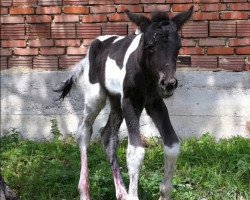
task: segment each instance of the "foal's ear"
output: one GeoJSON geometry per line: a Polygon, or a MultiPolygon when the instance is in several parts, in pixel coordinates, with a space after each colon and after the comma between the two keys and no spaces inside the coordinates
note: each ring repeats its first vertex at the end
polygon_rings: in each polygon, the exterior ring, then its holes
{"type": "Polygon", "coordinates": [[[186,12],[184,12],[177,15],[171,19],[177,26],[178,30],[190,19],[193,13],[193,6],[186,12]]]}
{"type": "Polygon", "coordinates": [[[149,25],[150,25],[151,21],[151,20],[144,16],[139,14],[132,13],[128,10],[125,10],[125,12],[131,21],[135,23],[137,25],[141,32],[145,32],[149,25]]]}

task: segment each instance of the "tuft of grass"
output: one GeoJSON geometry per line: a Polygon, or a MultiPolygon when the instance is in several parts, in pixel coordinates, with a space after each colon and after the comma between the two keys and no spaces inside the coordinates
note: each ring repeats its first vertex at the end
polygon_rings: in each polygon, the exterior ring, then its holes
{"type": "MultiPolygon", "coordinates": [[[[174,179],[174,185],[173,198],[177,200],[194,200],[199,199],[216,200],[220,199],[225,200],[246,200],[250,199],[250,140],[239,137],[217,141],[207,134],[198,139],[190,139],[182,143],[181,150],[174,179]]],[[[77,187],[80,169],[80,157],[78,148],[74,140],[70,138],[61,141],[57,139],[50,142],[41,143],[33,141],[22,141],[18,133],[1,138],[1,172],[7,183],[15,190],[22,200],[60,200],[64,199],[71,200],[79,199],[77,187]]],[[[89,152],[89,163],[91,194],[92,199],[105,200],[115,200],[115,191],[110,168],[106,159],[100,142],[95,142],[90,145],[89,152]]],[[[139,193],[140,199],[147,200],[154,200],[159,198],[159,187],[163,174],[163,153],[162,144],[157,140],[152,140],[147,145],[146,153],[144,163],[142,167],[139,186],[139,193]]],[[[127,186],[129,182],[126,165],[126,140],[119,145],[118,152],[118,156],[124,181],[127,186]]]]}

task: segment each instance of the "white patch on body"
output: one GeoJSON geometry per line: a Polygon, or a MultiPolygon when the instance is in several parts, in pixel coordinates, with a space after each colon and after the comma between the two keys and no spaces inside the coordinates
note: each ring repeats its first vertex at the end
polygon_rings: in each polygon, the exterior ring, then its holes
{"type": "MultiPolygon", "coordinates": [[[[126,65],[130,55],[136,50],[139,45],[140,39],[141,39],[141,35],[137,35],[133,40],[127,50],[124,57],[123,66],[121,70],[119,67],[118,65],[117,67],[116,61],[108,57],[105,66],[105,85],[109,92],[113,94],[120,94],[122,98],[123,96],[123,83],[126,73],[126,65]]],[[[118,37],[116,40],[119,39],[118,37]]]]}
{"type": "Polygon", "coordinates": [[[102,35],[104,36],[100,36],[95,39],[97,39],[101,41],[102,42],[112,37],[119,37],[116,35],[102,35]]]}
{"type": "Polygon", "coordinates": [[[141,31],[138,26],[135,31],[136,36],[137,35],[141,33],[141,31]]]}
{"type": "Polygon", "coordinates": [[[125,36],[120,36],[114,40],[113,43],[115,43],[120,40],[125,38],[125,36]]]}

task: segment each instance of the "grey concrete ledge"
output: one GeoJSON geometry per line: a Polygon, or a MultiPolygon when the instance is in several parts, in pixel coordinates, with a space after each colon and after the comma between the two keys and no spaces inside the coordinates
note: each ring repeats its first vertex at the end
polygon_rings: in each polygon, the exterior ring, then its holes
{"type": "MultiPolygon", "coordinates": [[[[233,72],[189,71],[182,70],[177,72],[177,77],[180,83],[174,95],[170,98],[165,100],[174,128],[181,138],[186,138],[201,135],[208,132],[214,135],[218,138],[227,137],[238,135],[249,138],[250,134],[247,124],[250,120],[250,72],[233,72]]],[[[78,123],[82,117],[84,97],[83,92],[82,79],[77,86],[63,102],[56,101],[59,95],[51,90],[69,75],[69,71],[34,71],[22,69],[13,69],[11,70],[1,71],[1,135],[8,133],[13,127],[21,132],[24,138],[41,140],[51,138],[51,119],[57,119],[60,130],[64,135],[69,134],[74,134],[77,128],[78,123]]],[[[141,131],[146,137],[159,136],[157,131],[151,120],[144,111],[141,120],[141,131]]],[[[93,138],[97,138],[100,136],[99,131],[106,123],[109,112],[109,106],[107,105],[98,117],[94,125],[94,133],[93,138]]],[[[120,137],[125,137],[127,133],[124,122],[120,129],[120,137]]]]}

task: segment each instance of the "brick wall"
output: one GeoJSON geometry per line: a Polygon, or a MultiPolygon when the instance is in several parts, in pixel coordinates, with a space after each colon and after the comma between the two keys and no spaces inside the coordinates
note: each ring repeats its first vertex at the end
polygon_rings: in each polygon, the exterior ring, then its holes
{"type": "Polygon", "coordinates": [[[59,69],[66,69],[77,62],[86,54],[87,48],[95,37],[99,35],[112,34],[126,35],[134,31],[135,26],[129,22],[123,11],[127,8],[134,12],[148,14],[156,9],[167,11],[172,15],[182,11],[186,11],[191,5],[195,5],[195,12],[191,21],[184,26],[181,32],[183,47],[180,52],[182,58],[179,67],[196,67],[214,69],[212,70],[221,69],[238,71],[249,70],[250,56],[250,0],[156,0],[152,1],[146,0],[1,0],[1,69],[23,66],[33,68],[40,68],[56,70],[59,69]]]}

